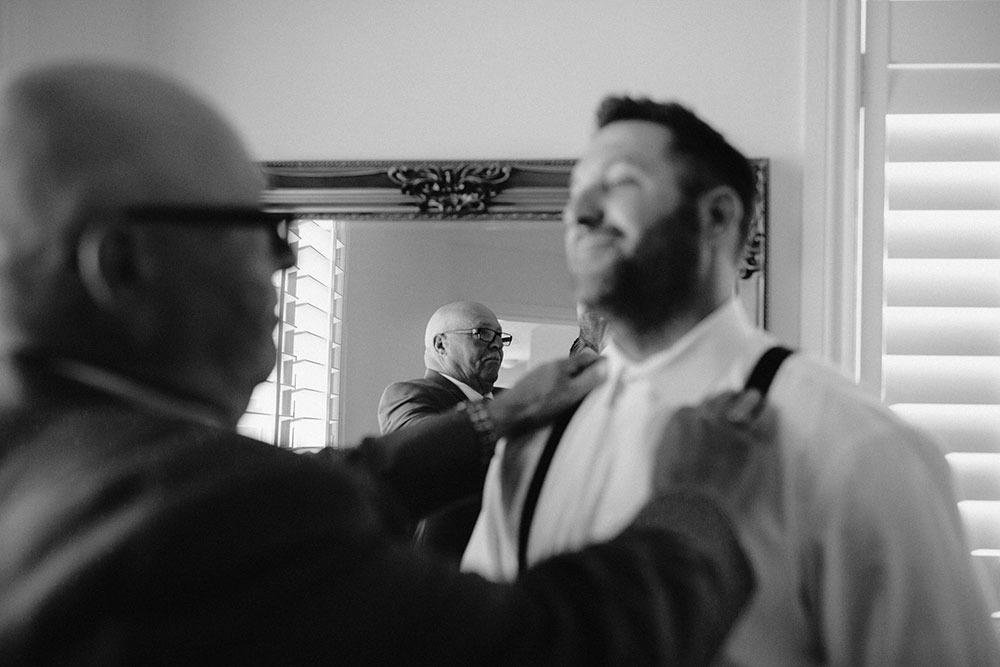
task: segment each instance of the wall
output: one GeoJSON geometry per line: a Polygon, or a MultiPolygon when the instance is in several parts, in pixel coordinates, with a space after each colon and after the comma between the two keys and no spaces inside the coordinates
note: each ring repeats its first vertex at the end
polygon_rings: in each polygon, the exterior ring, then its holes
{"type": "Polygon", "coordinates": [[[802,196],[803,173],[816,158],[806,154],[806,36],[812,13],[822,13],[823,1],[753,0],[425,0],[421,1],[375,0],[8,0],[0,6],[0,65],[6,71],[68,55],[111,57],[154,65],[179,76],[211,98],[235,121],[259,159],[464,158],[559,158],[576,156],[591,130],[593,108],[607,92],[628,92],[685,101],[751,156],[771,159],[770,327],[792,345],[800,342],[801,303],[802,210],[815,210],[802,196]]]}

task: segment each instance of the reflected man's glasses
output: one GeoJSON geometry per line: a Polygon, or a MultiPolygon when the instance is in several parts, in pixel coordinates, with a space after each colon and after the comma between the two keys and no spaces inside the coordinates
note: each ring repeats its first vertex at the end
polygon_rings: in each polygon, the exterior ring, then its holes
{"type": "Polygon", "coordinates": [[[295,252],[289,241],[289,230],[293,220],[288,214],[266,212],[254,207],[223,206],[169,205],[142,205],[125,208],[124,213],[126,220],[137,222],[160,222],[170,224],[185,224],[196,225],[204,228],[245,227],[262,227],[273,231],[272,239],[277,257],[289,256],[294,264],[295,252]]]}
{"type": "Polygon", "coordinates": [[[472,329],[444,331],[440,333],[455,333],[470,334],[475,338],[487,344],[492,343],[499,335],[501,343],[504,347],[511,345],[513,338],[511,334],[507,334],[487,328],[472,328],[472,329]]]}

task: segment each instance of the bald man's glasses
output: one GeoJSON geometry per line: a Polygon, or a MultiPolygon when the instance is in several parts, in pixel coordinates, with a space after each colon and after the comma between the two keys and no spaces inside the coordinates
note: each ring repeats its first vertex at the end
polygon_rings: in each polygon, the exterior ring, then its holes
{"type": "Polygon", "coordinates": [[[441,333],[455,333],[468,334],[481,341],[488,344],[493,342],[499,336],[502,346],[506,347],[511,345],[513,338],[511,334],[505,334],[500,331],[493,330],[488,328],[471,328],[473,329],[445,331],[441,333]]]}
{"type": "Polygon", "coordinates": [[[290,215],[266,212],[253,207],[167,205],[146,205],[129,207],[124,212],[126,219],[135,222],[178,224],[185,224],[209,229],[230,227],[263,228],[271,231],[275,254],[280,257],[291,256],[293,264],[295,252],[289,241],[289,230],[293,221],[290,215]]]}

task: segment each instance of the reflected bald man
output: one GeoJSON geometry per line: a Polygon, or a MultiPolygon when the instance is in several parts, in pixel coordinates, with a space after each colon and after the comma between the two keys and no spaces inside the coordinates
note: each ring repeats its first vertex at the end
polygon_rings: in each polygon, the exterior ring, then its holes
{"type": "MultiPolygon", "coordinates": [[[[426,371],[423,377],[392,383],[383,392],[377,409],[380,431],[385,434],[416,424],[461,405],[492,398],[502,361],[504,347],[511,343],[513,337],[504,333],[494,312],[484,305],[473,301],[457,301],[440,306],[427,321],[424,337],[424,359],[426,371]]],[[[416,528],[415,539],[417,544],[457,563],[461,558],[478,516],[480,508],[480,497],[477,492],[422,520],[416,528]]]]}

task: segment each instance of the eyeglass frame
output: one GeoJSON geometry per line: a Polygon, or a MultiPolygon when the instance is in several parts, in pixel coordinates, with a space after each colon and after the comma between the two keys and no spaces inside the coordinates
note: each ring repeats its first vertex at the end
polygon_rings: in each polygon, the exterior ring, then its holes
{"type": "Polygon", "coordinates": [[[501,346],[506,347],[510,346],[513,340],[512,334],[494,330],[487,327],[477,327],[471,329],[443,331],[438,333],[446,334],[449,333],[460,333],[472,335],[477,340],[489,344],[493,342],[499,335],[501,342],[501,346]],[[480,335],[480,331],[489,331],[494,335],[488,340],[484,340],[480,335]]]}
{"type": "Polygon", "coordinates": [[[293,265],[297,257],[296,249],[289,241],[289,232],[294,220],[290,214],[266,211],[253,206],[227,206],[172,204],[129,205],[120,212],[126,221],[139,223],[162,222],[169,224],[202,225],[206,228],[245,227],[260,227],[269,228],[273,233],[272,240],[277,256],[291,255],[293,265]]]}

